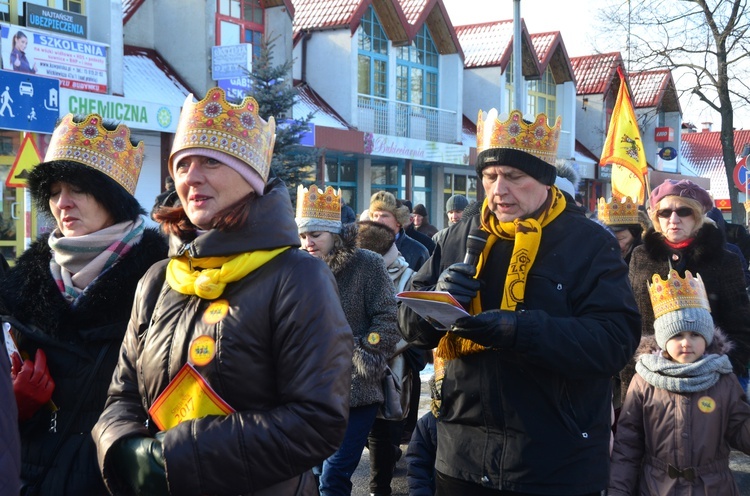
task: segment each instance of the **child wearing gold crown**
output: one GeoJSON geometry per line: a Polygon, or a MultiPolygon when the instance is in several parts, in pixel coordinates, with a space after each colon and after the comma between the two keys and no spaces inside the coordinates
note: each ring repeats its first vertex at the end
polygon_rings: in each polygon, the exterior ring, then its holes
{"type": "Polygon", "coordinates": [[[688,271],[684,280],[673,269],[665,281],[656,273],[649,290],[656,318],[654,322],[655,335],[644,337],[637,353],[636,375],[631,383],[619,418],[612,459],[609,495],[740,495],[739,490],[729,469],[729,453],[731,447],[750,454],[750,408],[726,353],[732,346],[721,331],[714,327],[703,282],[688,271]]]}

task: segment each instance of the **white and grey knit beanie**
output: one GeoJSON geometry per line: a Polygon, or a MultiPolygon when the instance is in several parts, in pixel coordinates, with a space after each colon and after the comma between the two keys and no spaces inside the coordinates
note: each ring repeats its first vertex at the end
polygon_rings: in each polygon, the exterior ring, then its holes
{"type": "Polygon", "coordinates": [[[710,345],[713,339],[714,331],[714,324],[710,312],[704,308],[690,307],[692,308],[681,308],[667,313],[654,320],[654,330],[657,343],[661,349],[665,349],[667,341],[679,333],[687,331],[699,333],[706,340],[706,345],[710,345]]]}

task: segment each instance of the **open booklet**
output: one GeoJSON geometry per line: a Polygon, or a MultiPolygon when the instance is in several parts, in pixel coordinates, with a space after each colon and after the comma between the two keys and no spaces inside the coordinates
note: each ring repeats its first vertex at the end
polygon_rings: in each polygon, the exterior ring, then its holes
{"type": "Polygon", "coordinates": [[[397,299],[402,302],[439,330],[449,330],[452,324],[460,318],[470,315],[450,293],[443,291],[407,291],[396,294],[397,299]]]}

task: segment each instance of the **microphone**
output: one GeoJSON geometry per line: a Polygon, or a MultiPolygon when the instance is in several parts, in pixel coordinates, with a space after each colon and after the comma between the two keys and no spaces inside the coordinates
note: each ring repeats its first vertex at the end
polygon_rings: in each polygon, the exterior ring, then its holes
{"type": "Polygon", "coordinates": [[[472,229],[467,237],[466,252],[463,263],[476,266],[480,255],[485,247],[489,234],[481,229],[472,229]]]}

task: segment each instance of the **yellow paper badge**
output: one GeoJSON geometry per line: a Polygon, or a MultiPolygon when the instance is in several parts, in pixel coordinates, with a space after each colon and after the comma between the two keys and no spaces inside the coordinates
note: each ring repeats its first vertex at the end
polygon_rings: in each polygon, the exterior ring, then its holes
{"type": "Polygon", "coordinates": [[[192,365],[186,363],[149,409],[149,413],[156,426],[161,430],[168,430],[184,421],[201,418],[211,415],[224,416],[236,411],[218,395],[192,365]]]}
{"type": "Polygon", "coordinates": [[[205,324],[210,325],[216,324],[224,319],[228,313],[229,307],[229,302],[225,299],[221,299],[215,301],[210,304],[204,313],[202,319],[205,324]]]}
{"type": "Polygon", "coordinates": [[[711,413],[716,409],[716,404],[714,399],[708,396],[704,396],[698,399],[698,407],[701,412],[706,413],[711,413]]]}
{"type": "Polygon", "coordinates": [[[202,335],[193,340],[190,346],[189,353],[191,363],[196,366],[203,366],[211,362],[215,355],[216,347],[215,340],[211,337],[206,335],[202,335]]]}
{"type": "Polygon", "coordinates": [[[370,332],[367,338],[369,344],[373,345],[377,345],[380,341],[380,336],[379,334],[375,332],[370,332]]]}

